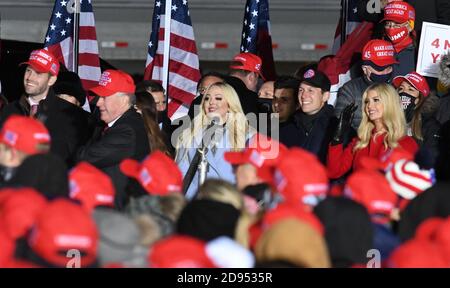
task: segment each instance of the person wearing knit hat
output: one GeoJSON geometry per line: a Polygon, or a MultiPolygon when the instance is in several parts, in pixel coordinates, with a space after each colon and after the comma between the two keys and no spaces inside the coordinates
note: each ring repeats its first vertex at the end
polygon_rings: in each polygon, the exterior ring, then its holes
{"type": "Polygon", "coordinates": [[[325,238],[330,255],[332,266],[336,268],[343,267],[350,267],[356,264],[362,264],[367,262],[367,251],[374,247],[374,231],[372,227],[370,216],[364,206],[350,199],[342,197],[329,197],[317,205],[314,209],[314,213],[323,224],[325,231],[325,238]]]}
{"type": "Polygon", "coordinates": [[[418,195],[432,186],[436,181],[433,169],[428,170],[422,169],[414,162],[403,159],[394,163],[387,171],[385,176],[394,192],[402,199],[398,205],[401,210],[404,209],[407,204],[418,195]]]}
{"type": "Polygon", "coordinates": [[[324,238],[308,224],[297,219],[289,218],[278,222],[267,230],[263,234],[256,244],[255,251],[256,260],[259,262],[275,260],[283,260],[302,268],[329,268],[331,265],[327,247],[324,238]]]}
{"type": "Polygon", "coordinates": [[[80,77],[75,72],[69,71],[62,71],[58,74],[58,78],[53,88],[57,96],[75,105],[81,107],[85,105],[86,99],[86,93],[83,88],[80,77]]]}
{"type": "MultiPolygon", "coordinates": [[[[338,91],[335,109],[335,116],[342,118],[342,114],[346,107],[352,104],[356,105],[360,108],[362,101],[362,96],[364,92],[371,84],[380,83],[390,83],[393,71],[393,65],[397,63],[395,56],[395,50],[391,42],[377,39],[373,39],[366,43],[362,50],[362,67],[363,75],[344,84],[338,91]]],[[[351,127],[356,130],[357,130],[362,119],[362,109],[356,109],[354,116],[351,122],[351,127]]]]}
{"type": "Polygon", "coordinates": [[[400,1],[396,1],[387,5],[384,9],[384,18],[382,19],[385,29],[385,36],[393,43],[396,53],[396,58],[399,62],[393,65],[393,75],[394,77],[406,74],[414,70],[416,66],[415,53],[415,47],[414,43],[415,39],[414,23],[415,19],[415,8],[406,2],[400,1]]]}
{"type": "Polygon", "coordinates": [[[7,184],[8,187],[30,187],[35,189],[48,199],[53,199],[61,197],[65,198],[69,198],[69,186],[67,166],[61,158],[56,155],[49,153],[45,154],[38,154],[30,156],[19,166],[15,174],[7,184]]]}
{"type": "Polygon", "coordinates": [[[97,227],[99,235],[98,256],[99,265],[103,267],[113,263],[122,265],[130,268],[135,267],[135,268],[139,267],[143,268],[148,266],[147,261],[148,248],[141,245],[141,232],[136,222],[131,217],[108,208],[99,208],[94,211],[92,215],[97,227]]]}
{"type": "Polygon", "coordinates": [[[182,211],[177,223],[177,233],[188,235],[207,241],[209,241],[220,236],[226,236],[235,240],[246,247],[248,244],[248,227],[250,220],[245,210],[242,194],[232,185],[225,181],[217,179],[208,179],[200,188],[197,198],[187,204],[182,211]]]}
{"type": "Polygon", "coordinates": [[[32,155],[42,153],[47,153],[50,149],[51,137],[46,127],[41,122],[26,116],[11,115],[3,125],[0,131],[0,184],[10,180],[16,172],[18,167],[22,164],[25,159],[32,155]]]}

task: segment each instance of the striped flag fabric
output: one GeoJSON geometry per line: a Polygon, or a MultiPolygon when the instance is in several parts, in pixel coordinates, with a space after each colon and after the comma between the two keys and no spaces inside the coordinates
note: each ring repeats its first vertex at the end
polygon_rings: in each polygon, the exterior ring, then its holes
{"type": "MultiPolygon", "coordinates": [[[[201,75],[199,68],[199,61],[194,34],[190,17],[187,0],[172,0],[171,8],[170,35],[169,72],[167,82],[168,108],[167,113],[168,117],[173,120],[181,117],[187,114],[190,104],[196,96],[196,87],[201,75]]],[[[153,13],[152,29],[148,46],[148,52],[144,76],[144,80],[151,80],[163,82],[163,69],[164,47],[167,43],[164,38],[165,32],[165,7],[166,1],[162,0],[156,0],[153,13]]]]}
{"type": "Polygon", "coordinates": [[[361,53],[364,46],[370,40],[374,26],[374,24],[369,22],[362,22],[358,27],[354,29],[347,39],[334,56],[322,58],[318,64],[318,69],[327,75],[331,82],[330,97],[328,101],[329,104],[334,105],[336,100],[338,90],[347,82],[352,80],[351,69],[355,63],[360,58],[355,57],[356,54],[361,53]]]}
{"type": "Polygon", "coordinates": [[[262,60],[262,67],[261,72],[266,80],[274,81],[276,78],[276,74],[274,62],[272,44],[270,27],[269,8],[268,0],[247,0],[245,8],[241,41],[240,52],[249,52],[259,56],[262,60]]]}
{"type": "Polygon", "coordinates": [[[336,29],[334,42],[332,49],[333,54],[337,53],[341,46],[345,42],[348,37],[354,30],[362,21],[359,16],[358,11],[358,4],[359,0],[341,0],[341,9],[340,18],[336,29]]]}
{"type": "Polygon", "coordinates": [[[74,44],[74,30],[75,12],[74,1],[68,0],[56,0],[54,6],[45,38],[44,47],[55,55],[58,59],[68,70],[77,72],[82,81],[83,86],[86,91],[97,85],[101,75],[98,47],[94,15],[91,0],[74,0],[79,2],[80,13],[79,14],[79,26],[78,33],[79,37],[78,48],[78,71],[74,71],[74,54],[73,50],[74,44]]]}

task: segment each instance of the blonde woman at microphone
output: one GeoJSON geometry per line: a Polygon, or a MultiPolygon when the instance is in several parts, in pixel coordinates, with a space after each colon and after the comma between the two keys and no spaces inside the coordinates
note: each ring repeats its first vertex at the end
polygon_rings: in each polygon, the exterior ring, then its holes
{"type": "Polygon", "coordinates": [[[209,86],[206,91],[200,105],[200,111],[194,119],[189,127],[181,132],[176,145],[176,162],[185,177],[197,151],[202,145],[202,138],[209,143],[205,157],[206,165],[203,169],[195,169],[195,174],[187,190],[186,195],[187,199],[192,199],[195,195],[198,188],[201,184],[199,178],[205,179],[214,178],[225,180],[231,183],[235,182],[232,166],[223,157],[224,153],[228,151],[238,151],[244,149],[247,141],[255,132],[249,125],[242,109],[238,95],[235,91],[229,84],[218,82],[209,86]],[[210,124],[213,120],[217,125],[210,124]]]}

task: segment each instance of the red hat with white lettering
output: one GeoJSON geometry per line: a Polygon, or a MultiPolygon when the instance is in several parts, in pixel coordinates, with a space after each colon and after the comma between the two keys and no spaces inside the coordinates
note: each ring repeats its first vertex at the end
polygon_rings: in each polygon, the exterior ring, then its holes
{"type": "Polygon", "coordinates": [[[380,21],[392,21],[398,23],[404,23],[408,21],[415,21],[415,8],[406,2],[401,1],[395,1],[385,6],[384,11],[384,18],[380,21]]]}
{"type": "Polygon", "coordinates": [[[421,75],[416,72],[411,72],[404,76],[398,76],[393,79],[393,85],[397,88],[400,86],[403,81],[406,81],[422,94],[425,98],[426,97],[430,94],[430,89],[426,79],[421,75]]]}
{"type": "Polygon", "coordinates": [[[279,160],[282,154],[288,151],[287,147],[281,143],[267,136],[258,133],[251,138],[247,147],[243,151],[235,152],[225,152],[224,159],[231,164],[235,165],[248,164],[246,163],[253,165],[258,171],[258,175],[262,179],[266,181],[271,179],[271,170],[279,160]]]}
{"type": "Polygon", "coordinates": [[[254,54],[250,53],[240,53],[234,57],[230,66],[231,69],[235,69],[248,71],[258,73],[262,78],[264,81],[264,78],[261,72],[262,66],[262,61],[260,57],[254,54]]]}
{"type": "Polygon", "coordinates": [[[39,49],[41,50],[36,50],[32,51],[27,62],[21,63],[21,64],[27,64],[31,66],[35,71],[42,73],[49,73],[57,77],[60,67],[60,65],[56,57],[49,51],[44,49],[39,49]]]}
{"type": "Polygon", "coordinates": [[[102,97],[107,97],[119,92],[126,93],[135,93],[135,86],[133,78],[128,74],[122,71],[109,69],[104,71],[101,76],[99,82],[97,86],[89,90],[102,97]]]}
{"type": "Polygon", "coordinates": [[[70,198],[79,200],[85,208],[86,207],[91,212],[96,206],[107,206],[114,207],[115,191],[113,184],[109,176],[89,163],[85,162],[81,162],[71,170],[69,174],[70,198]]]}
{"type": "Polygon", "coordinates": [[[2,226],[2,230],[12,239],[17,239],[24,236],[32,226],[38,216],[47,204],[47,200],[42,194],[31,188],[26,187],[22,188],[12,188],[2,189],[0,193],[7,196],[1,201],[0,208],[1,213],[0,222],[0,226],[2,226]]]}
{"type": "Polygon", "coordinates": [[[166,195],[173,192],[177,192],[178,193],[182,191],[182,175],[176,163],[169,157],[160,151],[155,151],[147,157],[140,163],[133,159],[125,159],[120,165],[120,170],[126,175],[136,179],[149,194],[156,195],[166,195]]]}
{"type": "Polygon", "coordinates": [[[50,135],[47,129],[43,123],[35,119],[28,117],[17,115],[11,115],[5,122],[0,132],[0,142],[10,147],[28,154],[47,153],[50,146],[50,135]]]}
{"type": "Polygon", "coordinates": [[[281,195],[285,202],[294,204],[294,206],[302,205],[315,206],[319,200],[326,197],[329,187],[329,181],[326,169],[320,162],[315,155],[305,150],[298,148],[291,148],[286,154],[285,152],[277,164],[273,176],[273,185],[281,195]]]}
{"type": "Polygon", "coordinates": [[[159,241],[152,246],[149,252],[149,265],[153,268],[216,268],[212,261],[207,254],[206,247],[206,243],[193,237],[177,235],[174,235],[159,241]]]}
{"type": "Polygon", "coordinates": [[[95,223],[88,212],[81,207],[81,206],[64,199],[58,199],[51,202],[43,209],[41,214],[37,218],[34,226],[28,238],[28,243],[32,250],[39,256],[51,264],[60,267],[66,267],[68,261],[67,254],[68,250],[75,249],[81,252],[81,266],[86,267],[93,265],[97,257],[98,235],[95,223]]]}
{"type": "Polygon", "coordinates": [[[395,59],[395,50],[393,45],[389,41],[374,39],[376,40],[371,40],[364,46],[362,56],[362,61],[369,61],[380,67],[389,66],[399,62],[395,59]]]}
{"type": "Polygon", "coordinates": [[[344,195],[365,206],[371,216],[373,221],[375,222],[384,224],[390,221],[390,216],[393,209],[396,208],[396,204],[398,199],[396,194],[392,190],[388,182],[382,174],[373,170],[360,169],[352,174],[347,181],[344,190],[344,195]]]}

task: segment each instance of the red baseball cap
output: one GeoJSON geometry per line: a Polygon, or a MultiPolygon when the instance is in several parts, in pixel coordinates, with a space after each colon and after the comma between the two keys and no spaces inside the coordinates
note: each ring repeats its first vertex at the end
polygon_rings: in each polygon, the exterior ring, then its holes
{"type": "Polygon", "coordinates": [[[406,242],[399,247],[392,253],[387,262],[389,268],[449,268],[449,263],[443,254],[439,245],[430,241],[426,241],[419,239],[414,239],[406,242]]]}
{"type": "Polygon", "coordinates": [[[362,156],[359,161],[359,165],[358,166],[364,169],[375,170],[381,170],[385,171],[389,168],[395,163],[400,160],[404,160],[411,161],[414,159],[414,154],[400,147],[395,148],[390,150],[378,159],[372,157],[366,156],[362,156]]]}
{"type": "Polygon", "coordinates": [[[57,77],[60,67],[60,65],[56,57],[49,51],[44,49],[39,49],[41,50],[36,50],[32,51],[27,62],[20,63],[23,64],[27,64],[31,67],[38,72],[43,73],[49,73],[57,77]]]}
{"type": "Polygon", "coordinates": [[[264,78],[261,72],[262,65],[262,61],[260,57],[254,54],[250,53],[241,53],[234,56],[234,57],[230,66],[231,69],[235,69],[248,71],[258,73],[264,80],[264,78]]]}
{"type": "Polygon", "coordinates": [[[98,86],[92,88],[89,90],[102,97],[107,97],[119,92],[126,93],[135,93],[135,86],[133,78],[128,74],[122,71],[109,69],[104,71],[101,76],[99,81],[98,86]]]}
{"type": "Polygon", "coordinates": [[[65,252],[71,249],[78,249],[81,253],[81,266],[86,267],[94,264],[97,256],[98,234],[95,223],[87,211],[84,210],[81,206],[64,199],[58,199],[49,203],[37,218],[34,226],[32,229],[28,239],[28,243],[35,253],[51,264],[61,267],[65,267],[67,263],[68,259],[65,252]]]}
{"type": "Polygon", "coordinates": [[[393,85],[397,88],[400,86],[403,81],[406,81],[422,94],[425,98],[426,97],[430,94],[430,89],[426,79],[421,75],[416,72],[411,72],[404,76],[398,76],[393,79],[393,85]]]}
{"type": "Polygon", "coordinates": [[[177,165],[172,159],[160,151],[155,151],[147,157],[140,163],[133,159],[126,159],[120,164],[120,168],[123,173],[128,176],[136,179],[149,194],[156,195],[166,195],[173,192],[182,192],[182,174],[177,165]]]}
{"type": "Polygon", "coordinates": [[[28,154],[35,154],[48,152],[48,149],[43,149],[42,145],[50,145],[50,134],[44,124],[37,120],[30,117],[15,115],[11,115],[5,122],[0,132],[0,143],[2,143],[13,148],[28,154]]]}
{"type": "Polygon", "coordinates": [[[281,143],[265,135],[257,133],[250,140],[248,145],[243,151],[235,152],[225,152],[224,159],[231,164],[236,165],[247,164],[247,163],[252,165],[258,169],[258,176],[265,181],[271,180],[272,176],[271,170],[279,160],[282,154],[288,151],[287,147],[281,143]]]}
{"type": "Polygon", "coordinates": [[[96,206],[107,206],[114,207],[115,189],[109,176],[89,163],[85,162],[81,162],[70,171],[69,176],[70,198],[79,200],[85,208],[86,207],[91,212],[96,206]]]}
{"type": "Polygon", "coordinates": [[[300,148],[291,148],[288,152],[284,153],[282,157],[276,166],[272,181],[273,185],[282,196],[285,202],[294,204],[296,206],[300,204],[304,204],[309,206],[313,206],[317,204],[317,199],[326,197],[329,187],[329,181],[326,168],[322,165],[315,155],[307,151],[300,148]]]}
{"type": "Polygon", "coordinates": [[[402,1],[395,1],[385,6],[384,11],[384,18],[380,21],[392,21],[398,23],[403,23],[409,21],[414,21],[415,19],[415,11],[414,7],[407,3],[402,1]]]}
{"type": "Polygon", "coordinates": [[[372,170],[361,169],[351,174],[347,181],[344,190],[344,195],[365,206],[371,216],[383,216],[372,218],[375,222],[382,223],[386,223],[390,221],[390,215],[393,209],[396,208],[397,196],[392,190],[384,176],[379,172],[372,170]]]}
{"type": "Polygon", "coordinates": [[[11,238],[3,231],[3,227],[0,226],[0,248],[1,246],[0,253],[0,268],[4,268],[9,267],[9,262],[13,259],[15,250],[15,241],[11,238]]]}
{"type": "Polygon", "coordinates": [[[274,208],[266,212],[263,217],[262,223],[263,229],[267,229],[271,226],[280,221],[289,218],[295,218],[307,223],[311,225],[320,235],[324,236],[325,232],[323,225],[320,221],[314,214],[303,209],[299,206],[295,207],[289,204],[281,203],[274,208]]]}
{"type": "Polygon", "coordinates": [[[369,61],[381,67],[388,66],[392,65],[398,62],[395,57],[395,51],[394,46],[390,42],[383,40],[374,39],[369,41],[363,48],[362,59],[364,61],[369,61]]]}
{"type": "Polygon", "coordinates": [[[208,256],[206,250],[206,243],[193,237],[177,235],[174,235],[159,241],[152,246],[149,252],[149,256],[148,258],[150,267],[155,268],[216,268],[212,261],[208,256]]]}
{"type": "Polygon", "coordinates": [[[2,202],[0,206],[0,222],[4,232],[13,239],[17,239],[26,235],[27,231],[32,227],[37,217],[47,204],[47,201],[43,195],[31,188],[8,188],[6,189],[2,189],[0,193],[7,193],[8,196],[2,202]]]}

